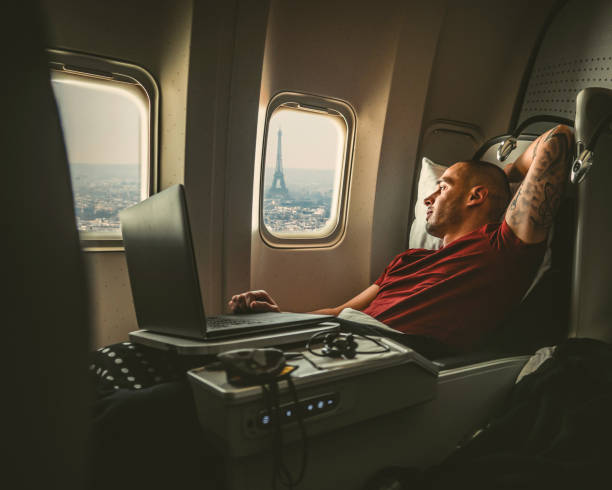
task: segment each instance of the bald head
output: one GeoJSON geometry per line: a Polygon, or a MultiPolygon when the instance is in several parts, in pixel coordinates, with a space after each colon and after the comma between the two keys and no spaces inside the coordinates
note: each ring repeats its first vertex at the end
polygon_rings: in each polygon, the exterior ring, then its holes
{"type": "Polygon", "coordinates": [[[483,186],[487,188],[488,192],[487,198],[489,211],[488,216],[489,222],[494,222],[499,221],[506,209],[510,200],[511,195],[508,180],[503,170],[499,167],[491,163],[475,160],[471,160],[457,163],[461,168],[463,178],[467,189],[470,189],[477,186],[483,186]]]}

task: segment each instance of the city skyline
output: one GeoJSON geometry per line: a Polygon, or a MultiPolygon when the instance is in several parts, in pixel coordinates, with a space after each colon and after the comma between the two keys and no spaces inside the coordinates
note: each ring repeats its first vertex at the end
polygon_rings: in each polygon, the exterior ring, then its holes
{"type": "MultiPolygon", "coordinates": [[[[75,212],[79,231],[114,234],[120,233],[119,211],[141,201],[140,167],[136,164],[128,165],[100,164],[70,164],[74,198],[75,212]]],[[[286,175],[289,194],[286,198],[267,198],[264,191],[263,214],[265,226],[273,233],[315,233],[326,228],[331,214],[334,182],[334,172],[330,170],[288,169],[286,175]]]]}

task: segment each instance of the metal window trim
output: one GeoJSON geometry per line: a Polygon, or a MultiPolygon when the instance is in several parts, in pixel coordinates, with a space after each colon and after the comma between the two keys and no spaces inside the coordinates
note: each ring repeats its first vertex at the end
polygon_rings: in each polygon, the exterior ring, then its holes
{"type": "MultiPolygon", "coordinates": [[[[150,72],[140,66],[126,62],[103,57],[63,50],[50,48],[46,50],[51,70],[77,75],[93,77],[98,79],[138,85],[142,88],[149,101],[149,153],[147,190],[146,195],[150,196],[158,191],[159,179],[158,165],[159,151],[159,122],[160,90],[157,82],[150,72]]],[[[100,238],[98,233],[95,237],[85,232],[79,232],[81,246],[84,252],[101,252],[105,251],[114,252],[123,250],[122,238],[100,238]]]]}
{"type": "Polygon", "coordinates": [[[260,236],[263,242],[271,248],[292,249],[323,248],[330,248],[338,244],[345,236],[355,140],[356,126],[356,117],[354,109],[348,102],[338,99],[303,93],[286,91],[277,93],[271,98],[266,111],[260,167],[258,226],[260,236]],[[263,210],[265,167],[265,159],[268,141],[268,133],[270,118],[279,107],[286,107],[335,115],[342,117],[346,125],[346,137],[343,150],[343,159],[339,182],[337,222],[331,231],[324,236],[306,237],[288,237],[275,234],[268,230],[264,222],[263,210]]]}

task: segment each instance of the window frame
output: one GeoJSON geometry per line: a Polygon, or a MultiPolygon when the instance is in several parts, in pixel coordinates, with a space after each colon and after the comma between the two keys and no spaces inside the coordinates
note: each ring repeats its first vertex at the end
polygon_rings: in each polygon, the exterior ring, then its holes
{"type": "MultiPolygon", "coordinates": [[[[149,197],[158,191],[158,165],[159,143],[158,139],[159,117],[159,87],[154,77],[145,69],[137,65],[112,59],[86,54],[50,48],[46,50],[50,71],[54,71],[106,80],[138,85],[145,93],[149,102],[149,127],[148,144],[149,158],[147,171],[148,175],[146,196],[149,197]]],[[[88,232],[79,232],[81,247],[85,252],[114,251],[124,251],[122,238],[87,238],[88,232]]]]}
{"type": "Polygon", "coordinates": [[[263,242],[271,248],[298,249],[332,247],[341,241],[345,234],[348,211],[348,204],[354,152],[356,125],[355,111],[349,103],[338,99],[297,92],[280,92],[273,96],[267,106],[265,120],[260,167],[259,197],[258,204],[258,227],[260,236],[263,242]],[[263,211],[266,156],[268,141],[268,133],[270,120],[275,111],[281,107],[285,107],[342,117],[346,125],[346,139],[344,145],[342,166],[339,180],[337,222],[333,229],[324,236],[290,238],[277,235],[269,231],[265,224],[263,211]]]}

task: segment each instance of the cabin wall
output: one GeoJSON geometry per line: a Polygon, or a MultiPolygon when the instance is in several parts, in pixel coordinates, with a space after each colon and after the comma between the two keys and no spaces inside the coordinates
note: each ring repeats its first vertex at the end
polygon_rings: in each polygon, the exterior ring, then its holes
{"type": "MultiPolygon", "coordinates": [[[[160,87],[160,134],[159,189],[181,182],[185,183],[204,301],[209,315],[222,312],[230,295],[251,288],[267,288],[284,309],[302,311],[339,304],[369,285],[393,256],[406,247],[414,182],[423,148],[445,148],[444,132],[428,131],[441,120],[471,125],[480,140],[507,131],[523,72],[553,0],[531,3],[475,0],[458,3],[441,0],[407,2],[395,0],[345,2],[223,1],[111,1],[43,0],[48,19],[50,46],[128,61],[148,69],[160,87]],[[357,115],[355,149],[345,236],[336,246],[320,249],[288,250],[270,248],[261,240],[257,226],[258,181],[265,110],[271,97],[279,91],[295,91],[342,99],[351,104],[357,115]]],[[[100,345],[122,340],[137,327],[123,252],[86,252],[94,314],[95,344],[100,345]]]]}

